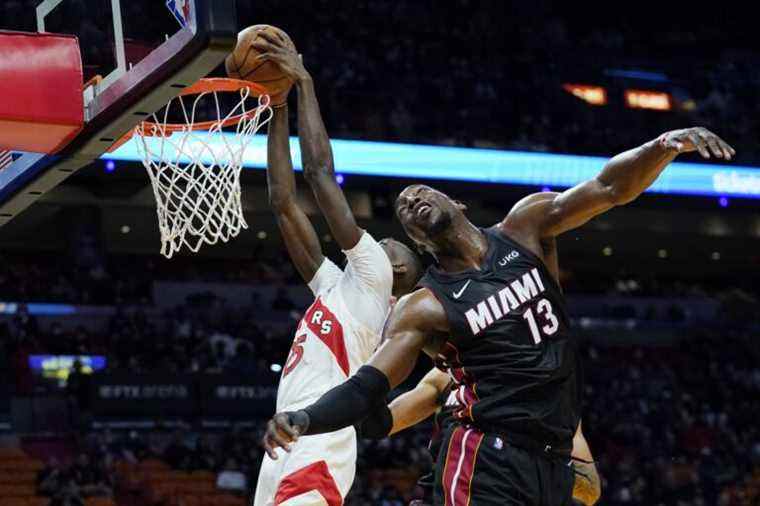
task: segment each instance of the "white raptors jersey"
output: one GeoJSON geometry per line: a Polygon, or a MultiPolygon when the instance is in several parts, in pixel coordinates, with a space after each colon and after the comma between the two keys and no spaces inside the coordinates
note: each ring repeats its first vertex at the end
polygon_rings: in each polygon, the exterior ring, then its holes
{"type": "Polygon", "coordinates": [[[316,298],[299,324],[291,350],[282,372],[277,401],[277,412],[298,410],[310,405],[331,388],[344,382],[367,361],[380,343],[383,325],[389,309],[392,295],[393,273],[391,264],[383,248],[366,231],[354,248],[344,252],[349,262],[343,271],[326,258],[309,284],[316,298]]]}

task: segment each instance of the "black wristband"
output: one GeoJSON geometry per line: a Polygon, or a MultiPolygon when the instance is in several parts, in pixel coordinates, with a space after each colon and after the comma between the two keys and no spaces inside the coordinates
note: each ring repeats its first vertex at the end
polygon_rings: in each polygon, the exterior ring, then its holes
{"type": "Polygon", "coordinates": [[[360,437],[370,439],[384,439],[389,435],[393,427],[393,417],[391,412],[386,403],[384,402],[375,409],[371,413],[357,428],[360,437]]]}
{"type": "Polygon", "coordinates": [[[326,393],[316,402],[303,410],[309,415],[309,425],[304,435],[309,435],[333,432],[359,423],[368,417],[372,412],[372,408],[385,400],[386,396],[390,390],[390,384],[384,373],[374,367],[365,365],[360,368],[355,375],[342,384],[335,387],[326,393]]]}
{"type": "Polygon", "coordinates": [[[292,412],[284,412],[288,417],[289,425],[298,429],[299,434],[303,434],[306,433],[309,427],[310,423],[309,415],[303,410],[292,412]]]}

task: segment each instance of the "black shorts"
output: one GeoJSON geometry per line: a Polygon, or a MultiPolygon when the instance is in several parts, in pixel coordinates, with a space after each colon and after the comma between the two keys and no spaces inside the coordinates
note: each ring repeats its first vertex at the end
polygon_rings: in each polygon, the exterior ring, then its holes
{"type": "Polygon", "coordinates": [[[455,425],[447,429],[436,464],[435,495],[435,506],[571,506],[574,476],[569,459],[536,451],[532,451],[509,445],[499,436],[484,433],[473,427],[455,425]]]}

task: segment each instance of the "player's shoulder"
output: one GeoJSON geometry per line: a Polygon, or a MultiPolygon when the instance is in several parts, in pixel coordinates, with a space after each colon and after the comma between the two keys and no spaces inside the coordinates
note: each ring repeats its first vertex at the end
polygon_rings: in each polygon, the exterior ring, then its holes
{"type": "Polygon", "coordinates": [[[411,292],[399,298],[399,299],[395,307],[396,310],[404,310],[413,308],[434,307],[440,305],[436,296],[428,287],[420,286],[411,292]]]}
{"type": "Polygon", "coordinates": [[[541,214],[546,211],[546,206],[555,200],[558,194],[557,192],[538,192],[526,196],[515,203],[506,215],[500,225],[504,226],[517,225],[526,218],[530,218],[536,213],[541,214]]]}
{"type": "Polygon", "coordinates": [[[381,243],[376,240],[365,230],[358,243],[350,250],[344,251],[347,259],[346,271],[347,275],[346,280],[348,284],[354,284],[364,288],[369,287],[382,294],[382,298],[390,298],[393,281],[393,270],[390,260],[381,243]]]}
{"type": "Polygon", "coordinates": [[[345,254],[349,254],[353,252],[361,251],[367,249],[374,249],[381,248],[380,244],[369,231],[365,230],[361,230],[358,241],[356,243],[351,249],[343,251],[345,254]]]}
{"type": "Polygon", "coordinates": [[[445,323],[446,317],[446,313],[442,304],[432,291],[428,288],[424,287],[420,287],[414,291],[400,298],[393,309],[392,314],[393,319],[397,321],[403,321],[410,325],[428,328],[436,328],[440,327],[445,323]]]}

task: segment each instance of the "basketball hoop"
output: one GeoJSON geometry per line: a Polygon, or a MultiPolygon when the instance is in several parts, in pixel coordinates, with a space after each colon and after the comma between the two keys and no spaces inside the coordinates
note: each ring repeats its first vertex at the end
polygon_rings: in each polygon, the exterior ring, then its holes
{"type": "Polygon", "coordinates": [[[139,148],[154,191],[162,246],[160,253],[169,259],[184,246],[196,253],[204,243],[212,245],[220,241],[225,242],[238,235],[241,230],[248,227],[242,210],[240,177],[244,153],[256,132],[272,118],[270,99],[263,88],[251,82],[225,78],[204,79],[186,89],[163,109],[138,125],[132,133],[140,139],[139,148]],[[212,121],[196,121],[203,108],[211,110],[212,121]],[[225,107],[224,94],[240,95],[234,98],[236,105],[225,107]],[[222,134],[222,128],[235,126],[234,134],[222,134]],[[174,114],[179,116],[181,122],[171,123],[169,117],[174,114]]]}

